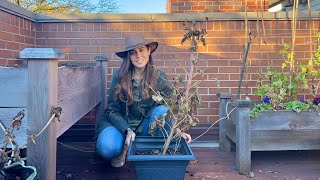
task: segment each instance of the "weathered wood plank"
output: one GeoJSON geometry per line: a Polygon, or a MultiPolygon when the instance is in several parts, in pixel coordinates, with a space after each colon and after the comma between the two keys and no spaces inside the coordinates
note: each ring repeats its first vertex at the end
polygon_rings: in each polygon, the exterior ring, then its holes
{"type": "Polygon", "coordinates": [[[0,70],[0,81],[1,79],[0,88],[0,107],[26,107],[27,105],[27,68],[5,67],[1,67],[0,70]]]}
{"type": "Polygon", "coordinates": [[[61,120],[58,124],[56,137],[58,137],[62,134],[81,118],[98,104],[101,100],[101,84],[91,87],[87,90],[79,93],[66,99],[62,101],[58,102],[57,106],[62,108],[61,120]]]}
{"type": "Polygon", "coordinates": [[[251,131],[251,151],[261,151],[284,150],[313,150],[320,149],[320,131],[318,130],[269,130],[271,131],[263,130],[251,131]]]}
{"type": "Polygon", "coordinates": [[[254,130],[285,130],[306,129],[320,129],[320,116],[315,112],[304,111],[299,113],[296,113],[292,111],[276,111],[278,112],[270,111],[262,111],[259,116],[259,117],[252,119],[251,124],[251,129],[254,130]]]}
{"type": "Polygon", "coordinates": [[[100,74],[101,94],[101,99],[100,103],[96,106],[95,111],[96,109],[95,114],[96,118],[95,119],[95,128],[101,119],[106,107],[106,105],[107,99],[106,101],[107,93],[107,87],[106,89],[107,83],[107,58],[105,57],[100,57],[99,56],[94,59],[102,59],[99,61],[97,61],[97,66],[98,64],[100,68],[99,69],[101,73],[100,74]]]}
{"type": "Polygon", "coordinates": [[[219,127],[221,127],[221,129],[219,129],[219,147],[221,151],[223,151],[227,152],[231,151],[231,142],[226,133],[226,119],[221,119],[222,118],[226,118],[227,114],[226,110],[228,109],[227,103],[231,100],[232,95],[230,94],[224,94],[218,93],[217,95],[219,98],[219,117],[221,120],[219,122],[219,127]]]}
{"type": "MultiPolygon", "coordinates": [[[[221,121],[225,121],[225,124],[224,125],[227,137],[231,139],[235,144],[236,142],[236,127],[235,122],[237,115],[237,114],[236,110],[232,111],[232,112],[231,111],[234,107],[234,106],[229,104],[228,109],[229,113],[230,111],[231,113],[229,116],[229,119],[225,119],[221,121]]],[[[219,130],[220,132],[220,129],[219,130]]]]}
{"type": "MultiPolygon", "coordinates": [[[[0,121],[4,124],[6,128],[10,127],[12,119],[21,111],[24,111],[25,115],[26,116],[22,119],[21,126],[18,131],[15,128],[14,133],[16,137],[16,141],[19,146],[25,145],[27,142],[27,126],[28,118],[27,109],[25,108],[0,108],[0,121]]],[[[1,128],[0,131],[0,137],[4,137],[4,133],[1,128]]],[[[3,142],[1,140],[0,144],[1,148],[3,146],[3,142]]],[[[10,145],[9,143],[7,147],[11,148],[11,143],[10,145]]]]}
{"type": "Polygon", "coordinates": [[[236,112],[236,117],[237,115],[236,122],[236,162],[239,173],[244,174],[249,173],[251,169],[251,149],[250,151],[251,144],[250,139],[251,135],[250,128],[250,118],[249,116],[250,108],[246,107],[237,107],[236,112]]]}
{"type": "Polygon", "coordinates": [[[58,70],[58,102],[59,102],[72,96],[80,93],[87,90],[89,88],[96,85],[101,83],[101,71],[99,66],[95,66],[93,67],[59,67],[58,70]]]}
{"type": "Polygon", "coordinates": [[[226,130],[226,134],[229,139],[231,139],[235,144],[236,140],[236,127],[231,120],[227,120],[226,119],[225,124],[224,126],[226,130]]]}
{"type": "MultiPolygon", "coordinates": [[[[47,123],[51,115],[51,109],[57,105],[57,96],[58,60],[32,60],[34,59],[28,61],[28,103],[27,107],[28,115],[28,136],[39,133],[47,123]]],[[[28,164],[34,166],[37,170],[37,179],[56,180],[56,146],[57,142],[56,137],[56,121],[52,121],[47,128],[41,135],[37,137],[35,144],[31,143],[27,145],[27,149],[28,164]]]]}

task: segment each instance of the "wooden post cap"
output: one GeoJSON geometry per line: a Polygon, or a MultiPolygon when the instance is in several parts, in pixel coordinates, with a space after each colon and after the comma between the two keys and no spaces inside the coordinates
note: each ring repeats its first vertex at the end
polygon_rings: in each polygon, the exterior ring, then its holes
{"type": "Polygon", "coordinates": [[[221,99],[231,99],[232,98],[232,94],[230,93],[217,93],[216,96],[217,96],[221,99]]]}
{"type": "Polygon", "coordinates": [[[97,61],[107,61],[110,59],[106,56],[96,56],[93,58],[97,61]]]}
{"type": "Polygon", "coordinates": [[[64,52],[61,50],[57,48],[25,48],[20,52],[20,56],[18,56],[22,59],[42,59],[40,60],[47,59],[56,59],[63,58],[64,56],[64,52]]]}

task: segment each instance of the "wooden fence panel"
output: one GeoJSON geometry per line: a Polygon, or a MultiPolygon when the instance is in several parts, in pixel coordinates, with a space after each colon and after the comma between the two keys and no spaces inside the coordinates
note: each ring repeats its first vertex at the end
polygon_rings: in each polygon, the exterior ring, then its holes
{"type": "Polygon", "coordinates": [[[27,105],[27,68],[5,67],[1,67],[0,70],[0,107],[26,107],[27,105]]]}
{"type": "Polygon", "coordinates": [[[96,85],[85,91],[77,94],[66,99],[62,101],[58,102],[57,106],[62,108],[61,120],[58,124],[57,131],[57,138],[61,135],[80,119],[97,105],[101,100],[101,87],[100,85],[96,85]]]}
{"type": "Polygon", "coordinates": [[[58,102],[62,101],[70,97],[86,91],[92,87],[98,85],[96,84],[101,84],[101,74],[100,67],[98,66],[94,66],[92,67],[71,67],[73,68],[66,67],[62,67],[58,68],[58,102]]]}

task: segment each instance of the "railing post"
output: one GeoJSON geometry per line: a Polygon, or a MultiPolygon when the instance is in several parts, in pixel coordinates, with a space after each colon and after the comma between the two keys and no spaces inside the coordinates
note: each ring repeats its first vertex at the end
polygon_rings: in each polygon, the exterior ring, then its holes
{"type": "Polygon", "coordinates": [[[250,109],[251,101],[243,100],[237,100],[236,103],[236,121],[235,119],[236,127],[236,162],[238,170],[240,174],[246,174],[250,172],[251,168],[251,141],[250,120],[250,109]]]}
{"type": "MultiPolygon", "coordinates": [[[[95,108],[95,130],[96,128],[98,123],[101,119],[106,107],[106,102],[107,102],[106,98],[107,92],[106,84],[107,80],[107,70],[106,72],[107,64],[109,58],[105,56],[96,56],[95,59],[97,61],[97,65],[101,67],[101,101],[95,108]]],[[[93,164],[97,164],[100,160],[100,156],[96,153],[96,149],[95,147],[95,152],[93,158],[91,162],[93,164]]]]}
{"type": "MultiPolygon", "coordinates": [[[[231,144],[232,144],[231,140],[227,137],[226,133],[225,124],[225,120],[223,119],[219,121],[219,147],[220,151],[226,152],[230,152],[231,150],[231,144]]],[[[226,116],[226,108],[227,102],[229,102],[231,100],[232,94],[228,93],[217,93],[217,95],[219,98],[219,118],[227,117],[226,116]]]]}
{"type": "MultiPolygon", "coordinates": [[[[39,133],[46,125],[51,115],[51,111],[52,107],[56,107],[57,103],[58,65],[58,59],[64,56],[64,54],[61,50],[52,48],[27,48],[20,52],[20,58],[27,60],[28,66],[28,88],[27,93],[28,129],[27,133],[28,135],[28,141],[31,141],[30,136],[39,133]]],[[[35,144],[31,142],[27,144],[27,164],[34,166],[37,170],[37,179],[56,180],[56,150],[57,152],[56,125],[57,121],[54,121],[49,124],[48,128],[39,135],[35,140],[35,144]]]]}
{"type": "Polygon", "coordinates": [[[96,126],[98,122],[101,118],[102,113],[103,114],[106,107],[106,99],[107,95],[106,86],[107,74],[106,69],[107,67],[108,57],[104,56],[96,56],[95,59],[97,61],[97,65],[100,65],[101,69],[101,99],[102,99],[100,103],[96,106],[96,114],[95,112],[96,118],[95,124],[96,126]]]}

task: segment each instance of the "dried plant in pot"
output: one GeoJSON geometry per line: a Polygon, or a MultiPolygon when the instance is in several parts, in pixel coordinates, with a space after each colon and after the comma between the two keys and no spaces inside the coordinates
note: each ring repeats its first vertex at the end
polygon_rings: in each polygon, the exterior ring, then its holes
{"type": "Polygon", "coordinates": [[[6,128],[4,124],[0,119],[0,126],[3,131],[4,131],[3,144],[2,148],[0,150],[0,169],[1,167],[0,175],[0,179],[18,179],[31,180],[35,178],[37,174],[36,168],[32,166],[26,166],[25,163],[26,157],[22,158],[21,155],[24,153],[21,153],[20,148],[16,141],[16,137],[14,133],[18,131],[20,128],[22,120],[23,119],[25,115],[24,111],[20,111],[11,121],[10,127],[6,128]],[[7,148],[10,147],[12,148],[7,148]]]}
{"type": "Polygon", "coordinates": [[[194,126],[198,125],[199,121],[193,114],[201,102],[201,100],[198,92],[198,88],[200,81],[193,81],[192,78],[196,76],[204,73],[204,71],[197,68],[198,59],[197,54],[197,42],[202,42],[205,46],[205,41],[204,37],[206,34],[206,29],[195,29],[195,22],[185,22],[185,34],[182,43],[189,39],[190,43],[190,61],[187,68],[181,66],[177,60],[177,62],[184,71],[184,73],[174,78],[172,83],[172,90],[170,96],[164,96],[159,92],[154,92],[153,99],[169,108],[168,112],[161,117],[154,120],[150,125],[149,132],[152,136],[158,128],[163,133],[164,137],[136,137],[135,141],[130,144],[128,153],[127,160],[132,162],[135,167],[137,179],[184,179],[186,168],[188,165],[190,160],[194,160],[195,158],[185,139],[180,137],[181,133],[185,132],[194,126]],[[170,128],[166,130],[165,125],[170,128]],[[191,27],[187,26],[191,23],[191,27]]]}

